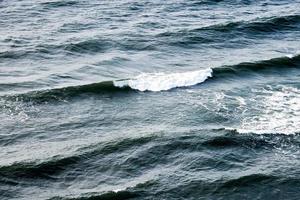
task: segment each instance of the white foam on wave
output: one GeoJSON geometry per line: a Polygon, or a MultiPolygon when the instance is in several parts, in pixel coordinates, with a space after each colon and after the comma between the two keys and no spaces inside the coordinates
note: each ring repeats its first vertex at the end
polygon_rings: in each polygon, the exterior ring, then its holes
{"type": "Polygon", "coordinates": [[[240,133],[246,133],[267,134],[271,133],[272,134],[276,133],[283,134],[294,134],[300,132],[300,90],[296,88],[290,87],[283,87],[279,90],[275,91],[265,91],[265,98],[261,99],[257,104],[260,113],[255,116],[251,116],[245,117],[242,121],[241,126],[235,129],[240,133]]]}
{"type": "Polygon", "coordinates": [[[132,79],[114,81],[114,86],[122,88],[123,87],[129,86],[130,88],[135,89],[141,91],[161,91],[168,90],[173,88],[189,86],[195,85],[203,82],[208,78],[212,76],[212,72],[213,72],[211,68],[206,68],[208,69],[178,73],[168,73],[170,74],[162,73],[153,73],[149,74],[145,73],[139,75],[132,79]]]}
{"type": "Polygon", "coordinates": [[[300,50],[296,50],[298,51],[295,51],[291,53],[286,54],[285,56],[291,59],[299,55],[300,54],[300,50]]]}

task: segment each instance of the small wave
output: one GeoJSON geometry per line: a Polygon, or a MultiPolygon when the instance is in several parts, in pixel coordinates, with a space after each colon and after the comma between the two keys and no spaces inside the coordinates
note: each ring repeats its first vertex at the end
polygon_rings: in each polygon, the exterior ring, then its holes
{"type": "Polygon", "coordinates": [[[247,132],[247,134],[242,134],[239,129],[227,128],[222,128],[218,129],[211,129],[212,132],[216,131],[224,133],[221,135],[214,136],[204,141],[202,144],[206,147],[213,150],[222,150],[228,148],[242,148],[255,150],[270,149],[286,149],[290,150],[299,147],[299,142],[300,134],[279,134],[275,132],[272,134],[263,134],[257,137],[258,132],[247,132]]]}
{"type": "Polygon", "coordinates": [[[77,4],[80,2],[74,1],[46,1],[48,2],[44,2],[40,4],[48,8],[54,8],[61,7],[72,6],[77,4]]]}
{"type": "Polygon", "coordinates": [[[62,197],[55,197],[48,200],[122,200],[134,198],[141,196],[137,193],[124,190],[125,191],[111,191],[101,194],[96,194],[83,197],[66,198],[62,197]]]}
{"type": "Polygon", "coordinates": [[[266,32],[270,32],[283,29],[292,28],[294,27],[292,25],[298,24],[300,21],[300,15],[289,15],[287,16],[281,16],[265,18],[260,18],[250,21],[244,21],[230,22],[222,24],[218,24],[200,28],[189,30],[193,33],[194,32],[209,30],[214,31],[227,32],[235,30],[238,31],[245,31],[266,32]]]}
{"type": "MultiPolygon", "coordinates": [[[[237,35],[241,37],[246,37],[250,36],[252,37],[265,36],[270,33],[281,31],[290,30],[296,30],[296,27],[298,27],[300,22],[300,15],[289,15],[287,16],[282,16],[263,18],[259,18],[247,21],[240,21],[230,22],[218,24],[214,24],[202,27],[190,29],[183,29],[176,31],[171,32],[169,31],[157,34],[156,37],[159,38],[163,38],[163,41],[167,41],[168,45],[190,48],[196,44],[207,44],[219,42],[223,43],[225,38],[237,38],[237,35]]],[[[242,41],[238,40],[239,44],[242,41]]]]}
{"type": "Polygon", "coordinates": [[[98,94],[106,94],[119,92],[142,91],[142,92],[149,91],[156,92],[169,90],[174,88],[187,87],[202,83],[209,79],[216,81],[225,78],[229,78],[236,77],[241,78],[244,76],[251,76],[252,73],[271,73],[275,72],[277,73],[281,70],[285,70],[291,68],[300,68],[300,55],[293,56],[283,57],[255,62],[246,62],[231,66],[225,66],[214,68],[209,68],[195,71],[191,71],[179,73],[145,73],[132,78],[119,80],[107,81],[83,85],[65,87],[39,91],[34,91],[23,94],[9,95],[3,96],[1,97],[9,100],[38,101],[45,102],[53,100],[64,100],[76,96],[89,93],[98,94]]]}
{"type": "MultiPolygon", "coordinates": [[[[231,133],[224,136],[218,136],[208,140],[203,143],[205,146],[213,148],[222,148],[220,149],[227,148],[240,147],[245,148],[258,149],[264,147],[272,147],[270,143],[269,143],[265,140],[261,138],[254,137],[250,135],[239,135],[233,134],[230,132],[228,133],[231,133]]],[[[229,130],[234,133],[236,133],[236,131],[234,130],[229,130]]],[[[229,131],[225,129],[224,129],[225,131],[229,131]]]]}
{"type": "Polygon", "coordinates": [[[274,31],[288,29],[293,28],[293,24],[294,25],[300,22],[300,16],[298,15],[290,15],[286,16],[282,16],[266,18],[259,19],[247,22],[243,21],[239,22],[233,22],[223,25],[221,25],[213,26],[214,29],[218,31],[229,31],[233,29],[240,31],[261,32],[272,32],[274,31]]]}
{"type": "Polygon", "coordinates": [[[64,158],[63,158],[59,160],[53,160],[38,164],[34,163],[18,163],[8,166],[4,166],[0,167],[0,174],[2,177],[25,178],[44,178],[51,179],[51,175],[60,172],[58,171],[62,171],[69,166],[69,165],[74,164],[78,161],[79,157],[75,156],[64,158]]]}
{"type": "Polygon", "coordinates": [[[131,90],[129,87],[125,87],[121,88],[117,87],[114,86],[113,81],[103,81],[103,82],[87,84],[85,85],[70,86],[66,87],[50,89],[43,90],[33,91],[27,93],[12,95],[8,95],[1,97],[7,100],[18,101],[30,101],[39,102],[60,101],[64,101],[68,99],[73,97],[78,96],[85,94],[105,94],[114,93],[118,92],[123,91],[123,92],[131,90]]]}
{"type": "Polygon", "coordinates": [[[232,128],[228,127],[224,129],[230,131],[240,134],[248,134],[267,135],[293,135],[298,136],[300,133],[297,126],[299,120],[295,119],[298,121],[289,120],[287,124],[282,124],[281,124],[282,122],[283,120],[288,119],[289,116],[284,116],[288,118],[286,118],[278,119],[272,119],[273,116],[268,117],[272,120],[266,122],[254,121],[257,119],[249,119],[249,124],[245,125],[246,124],[241,124],[241,127],[236,128],[232,128]],[[274,123],[279,124],[281,125],[277,127],[274,127],[274,123]],[[244,127],[244,126],[248,126],[249,127],[244,127]]]}
{"type": "MultiPolygon", "coordinates": [[[[255,19],[248,21],[242,21],[230,22],[219,24],[213,24],[208,26],[190,29],[180,29],[182,30],[172,32],[168,31],[153,36],[147,36],[147,38],[143,35],[138,34],[133,36],[131,35],[126,35],[116,40],[103,37],[93,37],[78,41],[66,41],[61,44],[41,44],[28,48],[8,50],[0,53],[0,59],[15,59],[26,58],[31,56],[36,57],[48,57],[49,55],[58,55],[62,53],[74,55],[93,54],[107,52],[112,49],[116,49],[128,51],[149,51],[156,50],[158,46],[168,45],[189,48],[196,44],[203,44],[224,42],[224,38],[236,38],[237,35],[244,36],[248,35],[252,36],[255,35],[270,34],[268,33],[284,30],[293,30],[299,26],[300,20],[300,15],[288,15],[286,16],[281,16],[255,19]]],[[[47,8],[52,8],[77,5],[79,3],[75,1],[55,1],[53,2],[45,2],[41,4],[47,8]]],[[[62,27],[61,31],[65,31],[65,27],[62,27]]]]}
{"type": "Polygon", "coordinates": [[[240,77],[246,74],[247,75],[251,75],[251,73],[259,73],[270,72],[274,72],[274,69],[277,73],[280,70],[285,70],[289,68],[299,68],[300,66],[300,55],[295,55],[293,56],[289,55],[291,56],[280,57],[267,60],[263,60],[255,62],[244,62],[236,65],[230,66],[226,66],[218,67],[213,69],[213,78],[218,78],[233,76],[238,76],[240,77]]]}
{"type": "MultiPolygon", "coordinates": [[[[62,49],[61,48],[70,53],[97,53],[104,52],[113,46],[112,42],[107,40],[101,39],[89,39],[91,40],[87,40],[75,43],[68,43],[60,46],[56,46],[56,48],[62,49]]],[[[55,45],[54,47],[51,48],[55,48],[55,45]]]]}
{"type": "Polygon", "coordinates": [[[248,76],[250,72],[257,72],[265,70],[274,70],[299,67],[300,60],[300,56],[297,55],[293,57],[283,57],[266,60],[255,62],[248,62],[242,63],[232,66],[226,66],[215,68],[209,68],[201,70],[185,72],[181,73],[172,73],[168,74],[164,73],[158,73],[146,74],[146,73],[139,75],[134,78],[130,79],[120,80],[113,81],[113,85],[120,88],[129,87],[129,88],[141,91],[165,91],[174,88],[192,86],[203,82],[209,78],[219,78],[228,76],[233,75],[241,76],[246,73],[248,76]]]}
{"type": "Polygon", "coordinates": [[[10,178],[20,178],[29,179],[33,178],[38,179],[52,179],[52,175],[56,175],[68,169],[74,165],[82,163],[86,158],[92,158],[99,155],[102,157],[115,153],[119,153],[135,147],[141,146],[146,144],[152,141],[156,136],[147,136],[149,137],[130,138],[126,138],[120,141],[114,141],[90,145],[82,148],[76,153],[65,157],[57,156],[52,157],[46,160],[41,160],[29,162],[17,162],[4,166],[0,166],[0,175],[2,179],[3,177],[10,178]]]}
{"type": "MultiPolygon", "coordinates": [[[[230,130],[236,132],[240,134],[253,134],[264,135],[268,134],[273,135],[271,134],[282,135],[298,135],[300,133],[296,128],[293,130],[287,129],[283,130],[286,127],[282,127],[283,129],[281,130],[271,129],[274,127],[266,127],[266,129],[262,129],[253,127],[248,129],[244,128],[235,128],[237,129],[231,128],[227,128],[225,129],[230,130]]],[[[257,125],[261,126],[263,125],[259,124],[257,125]]],[[[292,128],[294,128],[293,126],[292,128]]]]}
{"type": "Polygon", "coordinates": [[[167,74],[163,73],[147,74],[142,74],[132,79],[118,81],[114,81],[114,85],[121,88],[124,87],[128,86],[133,89],[135,89],[141,91],[162,91],[167,90],[178,87],[183,87],[195,85],[205,81],[207,78],[212,76],[212,70],[213,69],[210,68],[202,70],[180,73],[175,73],[167,74]]]}
{"type": "Polygon", "coordinates": [[[27,101],[44,102],[62,100],[76,96],[89,93],[96,94],[106,94],[119,92],[140,91],[161,91],[168,90],[173,88],[190,86],[204,82],[208,78],[212,76],[212,69],[208,68],[209,69],[181,73],[177,73],[167,74],[163,73],[149,74],[144,74],[136,76],[135,78],[101,82],[84,85],[72,86],[52,89],[40,91],[34,91],[23,94],[13,95],[8,95],[3,98],[10,100],[18,100],[27,101]]]}
{"type": "Polygon", "coordinates": [[[263,184],[268,184],[266,183],[277,181],[279,178],[275,176],[264,174],[250,174],[250,175],[238,177],[239,178],[229,180],[225,182],[221,188],[222,189],[227,188],[244,187],[252,185],[263,184]]]}

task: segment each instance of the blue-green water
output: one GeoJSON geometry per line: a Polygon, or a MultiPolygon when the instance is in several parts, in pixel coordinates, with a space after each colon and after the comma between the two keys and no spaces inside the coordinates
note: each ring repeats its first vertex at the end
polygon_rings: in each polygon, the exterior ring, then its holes
{"type": "Polygon", "coordinates": [[[123,0],[117,1],[71,0],[1,0],[0,8],[0,199],[52,199],[101,199],[227,199],[300,199],[300,1],[286,0],[191,0],[145,1],[123,0]]]}

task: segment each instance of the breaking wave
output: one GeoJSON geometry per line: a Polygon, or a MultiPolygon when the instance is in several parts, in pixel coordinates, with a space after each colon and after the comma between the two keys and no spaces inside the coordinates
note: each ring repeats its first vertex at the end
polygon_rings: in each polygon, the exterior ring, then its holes
{"type": "Polygon", "coordinates": [[[140,91],[144,92],[149,91],[156,92],[169,90],[175,88],[193,86],[204,82],[208,79],[216,80],[226,78],[249,76],[253,73],[271,73],[275,71],[277,72],[281,70],[285,70],[291,68],[298,68],[300,65],[300,54],[293,57],[289,56],[254,62],[246,62],[231,66],[225,66],[214,68],[207,68],[201,70],[177,73],[144,73],[133,78],[127,79],[108,81],[83,85],[65,87],[39,91],[34,91],[22,94],[6,96],[6,98],[15,98],[25,100],[27,99],[32,100],[32,99],[41,101],[58,100],[70,97],[72,97],[87,93],[92,93],[96,94],[121,92],[140,91]]]}
{"type": "Polygon", "coordinates": [[[147,74],[142,74],[132,79],[118,81],[114,81],[114,85],[117,87],[124,87],[128,86],[133,89],[135,89],[141,91],[162,91],[167,90],[178,87],[183,87],[195,85],[205,81],[208,78],[212,76],[212,70],[213,69],[210,68],[202,70],[180,73],[176,73],[168,74],[163,73],[147,74]]]}

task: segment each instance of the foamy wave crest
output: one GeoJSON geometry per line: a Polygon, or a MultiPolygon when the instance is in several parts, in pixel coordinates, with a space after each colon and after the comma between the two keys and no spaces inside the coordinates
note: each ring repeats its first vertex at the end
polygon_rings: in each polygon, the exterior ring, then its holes
{"type": "Polygon", "coordinates": [[[206,68],[208,69],[179,73],[172,73],[168,74],[164,73],[154,73],[148,74],[144,73],[140,75],[139,75],[132,79],[120,80],[114,81],[114,86],[122,88],[125,87],[129,87],[141,91],[161,91],[168,90],[173,88],[189,86],[195,85],[204,82],[207,78],[212,77],[212,72],[214,71],[210,68],[206,68]]]}

